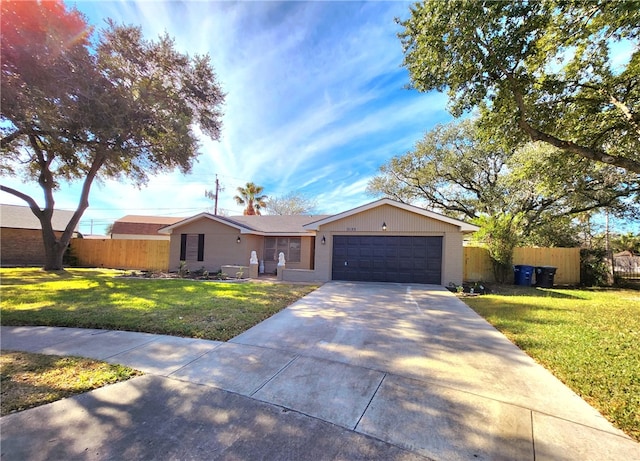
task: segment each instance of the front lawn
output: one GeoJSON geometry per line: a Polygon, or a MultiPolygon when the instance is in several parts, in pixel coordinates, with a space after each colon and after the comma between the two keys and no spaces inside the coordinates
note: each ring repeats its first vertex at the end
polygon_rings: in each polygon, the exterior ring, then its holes
{"type": "Polygon", "coordinates": [[[63,272],[46,272],[39,269],[14,269],[2,268],[0,272],[2,302],[0,324],[5,325],[43,325],[136,331],[226,341],[269,317],[315,289],[318,286],[254,282],[223,282],[174,279],[141,279],[121,277],[122,272],[110,270],[69,269],[63,272]]]}
{"type": "Polygon", "coordinates": [[[462,299],[472,308],[587,401],[618,427],[640,442],[640,291],[603,289],[603,290],[542,289],[519,287],[504,287],[502,293],[462,299]]]}

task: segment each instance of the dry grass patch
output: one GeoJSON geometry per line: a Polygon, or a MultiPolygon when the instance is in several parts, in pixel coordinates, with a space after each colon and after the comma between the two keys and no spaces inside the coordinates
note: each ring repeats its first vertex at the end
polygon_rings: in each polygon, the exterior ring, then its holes
{"type": "Polygon", "coordinates": [[[142,373],[127,367],[93,360],[75,357],[64,357],[23,352],[3,351],[0,360],[1,395],[0,406],[0,415],[4,416],[11,413],[35,407],[77,394],[85,392],[110,384],[129,379],[142,373]]]}

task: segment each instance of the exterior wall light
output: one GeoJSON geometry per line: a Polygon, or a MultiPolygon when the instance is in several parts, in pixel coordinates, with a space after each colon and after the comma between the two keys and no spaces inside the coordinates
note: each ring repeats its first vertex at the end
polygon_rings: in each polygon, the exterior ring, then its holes
{"type": "Polygon", "coordinates": [[[386,222],[383,222],[382,226],[382,230],[385,231],[387,230],[387,227],[386,222]]]}
{"type": "Polygon", "coordinates": [[[324,245],[326,244],[326,238],[323,234],[323,236],[321,240],[321,244],[324,245]]]}
{"type": "Polygon", "coordinates": [[[239,235],[236,240],[236,243],[239,244],[241,243],[241,238],[239,235]]]}

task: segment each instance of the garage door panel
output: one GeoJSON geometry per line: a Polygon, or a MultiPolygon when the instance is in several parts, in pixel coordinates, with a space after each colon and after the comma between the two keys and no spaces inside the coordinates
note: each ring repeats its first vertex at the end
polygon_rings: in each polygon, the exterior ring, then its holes
{"type": "Polygon", "coordinates": [[[415,262],[411,259],[408,259],[404,260],[400,260],[398,266],[398,270],[401,272],[405,272],[409,273],[414,272],[416,269],[420,269],[419,265],[413,263],[415,262]]]}
{"type": "Polygon", "coordinates": [[[334,236],[333,249],[332,278],[336,280],[393,282],[406,283],[441,283],[442,255],[442,237],[390,236],[334,236]]]}
{"type": "Polygon", "coordinates": [[[418,249],[423,248],[427,248],[427,242],[421,237],[412,237],[412,244],[413,248],[418,249]]]}
{"type": "Polygon", "coordinates": [[[373,262],[373,268],[378,271],[385,271],[387,266],[384,259],[374,259],[373,262]]]}
{"type": "Polygon", "coordinates": [[[369,259],[361,259],[358,263],[358,268],[360,269],[364,269],[369,270],[373,265],[373,261],[372,261],[369,259]]]}

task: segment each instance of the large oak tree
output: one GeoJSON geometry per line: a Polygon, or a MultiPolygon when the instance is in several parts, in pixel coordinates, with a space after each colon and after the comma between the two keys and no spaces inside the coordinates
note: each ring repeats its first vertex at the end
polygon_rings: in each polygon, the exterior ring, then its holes
{"type": "Polygon", "coordinates": [[[474,119],[436,127],[425,134],[412,151],[392,158],[380,168],[380,173],[369,182],[368,191],[374,195],[383,195],[408,203],[419,203],[453,217],[469,220],[481,226],[482,230],[478,235],[488,246],[490,254],[496,263],[496,278],[503,278],[510,265],[514,246],[525,243],[552,246],[573,245],[572,231],[577,234],[571,220],[582,214],[604,209],[626,216],[637,215],[639,207],[634,203],[640,196],[640,179],[633,173],[601,163],[594,163],[580,157],[567,158],[559,149],[537,142],[515,147],[491,137],[487,138],[474,119]]]}
{"type": "Polygon", "coordinates": [[[459,0],[428,0],[412,7],[410,17],[400,23],[405,29],[400,35],[405,54],[404,64],[409,71],[413,87],[421,91],[448,90],[451,112],[456,116],[479,108],[486,129],[509,138],[510,142],[542,141],[573,155],[640,173],[640,4],[637,0],[615,1],[547,0],[483,1],[459,0]]]}
{"type": "Polygon", "coordinates": [[[61,1],[36,2],[7,0],[2,2],[1,33],[2,72],[1,77],[1,147],[0,172],[4,175],[18,175],[26,181],[37,181],[44,194],[44,206],[40,206],[34,197],[0,184],[0,189],[24,200],[41,222],[46,258],[45,270],[61,270],[63,255],[83,213],[89,205],[90,188],[96,179],[121,178],[142,185],[154,174],[175,169],[188,173],[198,153],[198,141],[193,127],[198,126],[203,133],[214,139],[219,139],[224,96],[207,56],[189,56],[177,51],[172,40],[166,35],[153,42],[144,39],[139,28],[107,23],[107,27],[96,36],[78,11],[67,9],[61,1]],[[52,230],[51,219],[55,207],[54,192],[63,181],[82,181],[82,189],[77,208],[65,231],[59,236],[52,230]]]}

